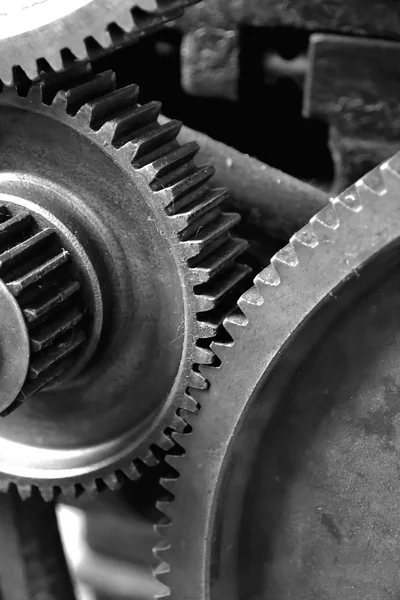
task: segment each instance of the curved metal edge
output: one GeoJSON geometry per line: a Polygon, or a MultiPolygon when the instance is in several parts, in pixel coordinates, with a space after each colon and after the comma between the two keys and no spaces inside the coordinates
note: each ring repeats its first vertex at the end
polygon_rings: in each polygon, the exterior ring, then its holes
{"type": "Polygon", "coordinates": [[[291,238],[290,243],[273,257],[270,265],[254,278],[254,286],[238,300],[239,311],[224,321],[224,327],[234,340],[229,343],[211,345],[221,362],[220,368],[201,368],[211,385],[208,392],[192,392],[201,407],[199,413],[185,417],[193,430],[189,435],[175,435],[173,439],[185,449],[182,457],[167,457],[168,462],[178,473],[177,478],[163,481],[163,486],[174,496],[174,501],[159,503],[158,508],[169,518],[169,524],[158,528],[165,540],[154,550],[161,563],[156,575],[168,587],[174,600],[205,600],[210,598],[209,580],[210,556],[219,488],[226,461],[244,413],[249,407],[253,394],[262,377],[266,377],[273,362],[279,359],[279,351],[310,313],[340,285],[357,273],[358,269],[400,237],[400,153],[373,171],[315,215],[308,224],[291,238]]]}
{"type": "Polygon", "coordinates": [[[64,16],[38,28],[0,40],[0,51],[2,58],[0,68],[0,80],[8,86],[13,82],[13,67],[18,66],[22,67],[30,79],[35,79],[38,75],[37,59],[45,59],[54,70],[60,71],[64,68],[61,51],[68,48],[78,60],[93,59],[114,47],[128,44],[148,32],[156,30],[169,21],[181,16],[185,7],[200,0],[169,0],[169,2],[149,2],[145,5],[143,0],[109,0],[105,2],[98,0],[92,0],[90,3],[64,16]],[[98,47],[93,47],[89,54],[86,42],[89,38],[95,41],[98,47]],[[118,40],[111,34],[109,28],[111,24],[118,28],[118,40]],[[134,9],[139,11],[135,17],[134,9]],[[155,3],[158,9],[153,9],[155,3]]]}
{"type": "MultiPolygon", "coordinates": [[[[176,183],[168,183],[155,192],[150,185],[156,179],[162,181],[160,170],[166,168],[163,159],[151,159],[149,163],[135,167],[131,160],[141,138],[133,136],[135,143],[125,140],[121,147],[116,138],[120,131],[120,123],[127,115],[108,119],[100,129],[92,128],[93,102],[93,88],[88,88],[91,102],[85,104],[85,99],[81,97],[81,106],[72,116],[69,106],[70,96],[62,91],[56,95],[51,105],[43,104],[40,86],[33,85],[26,98],[19,97],[11,88],[4,88],[3,92],[8,94],[6,102],[52,117],[79,131],[112,157],[122,168],[135,177],[138,188],[154,212],[163,235],[171,240],[171,249],[183,282],[183,294],[186,307],[186,357],[179,384],[175,386],[173,400],[144,440],[140,442],[135,455],[82,477],[77,481],[73,478],[40,481],[23,479],[3,474],[0,489],[6,490],[11,481],[17,485],[21,497],[28,498],[34,485],[46,500],[51,500],[55,493],[68,498],[78,495],[85,489],[90,495],[99,492],[99,480],[113,491],[121,485],[121,470],[131,481],[139,478],[141,465],[151,466],[159,463],[153,446],[165,451],[173,447],[175,443],[169,430],[177,432],[185,430],[186,422],[180,414],[182,410],[197,411],[197,404],[188,388],[206,389],[207,380],[195,366],[213,363],[215,356],[214,351],[196,343],[202,339],[214,338],[220,322],[210,322],[204,316],[219,304],[221,289],[213,289],[216,280],[227,263],[235,268],[235,273],[224,292],[234,296],[238,284],[249,274],[249,269],[237,262],[237,258],[247,247],[247,243],[227,235],[240,218],[236,215],[228,215],[213,207],[213,214],[225,218],[212,225],[214,238],[231,239],[234,248],[229,255],[222,254],[218,259],[218,270],[207,265],[208,253],[200,264],[191,262],[199,256],[209,233],[210,227],[202,229],[203,211],[198,216],[196,203],[191,203],[186,211],[169,215],[167,208],[174,202],[174,186],[181,186],[179,193],[190,194],[193,190],[193,177],[185,177],[176,183]],[[196,286],[211,285],[206,291],[195,291],[196,286]],[[180,235],[190,229],[190,235],[180,235]],[[202,320],[198,320],[198,313],[202,313],[202,320]]],[[[197,169],[200,184],[210,191],[207,183],[214,171],[209,165],[197,169]]],[[[160,136],[160,148],[165,144],[165,130],[159,124],[155,113],[153,122],[160,136]]],[[[199,147],[187,144],[186,152],[192,157],[199,147]]],[[[173,122],[174,140],[180,128],[179,122],[173,122]]],[[[114,97],[117,104],[123,98],[119,89],[114,97]]],[[[222,190],[214,190],[221,197],[227,193],[222,190]]],[[[101,86],[100,75],[93,78],[101,86]]],[[[139,109],[133,100],[131,110],[139,109]]],[[[221,320],[228,314],[228,310],[223,312],[221,320]]],[[[112,107],[108,93],[107,105],[112,107]]],[[[122,112],[116,104],[116,114],[122,112]]],[[[232,302],[240,295],[238,290],[232,302]]],[[[140,122],[133,127],[140,129],[140,122]]],[[[153,102],[149,106],[154,113],[153,102]]],[[[155,151],[152,147],[149,157],[155,151]]]]}

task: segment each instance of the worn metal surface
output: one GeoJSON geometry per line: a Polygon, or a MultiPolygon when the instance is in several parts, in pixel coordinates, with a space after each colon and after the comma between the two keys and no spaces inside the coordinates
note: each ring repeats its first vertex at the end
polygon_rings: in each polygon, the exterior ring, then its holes
{"type": "Polygon", "coordinates": [[[185,449],[185,455],[168,459],[180,476],[164,483],[175,499],[160,506],[173,521],[163,532],[172,546],[159,554],[171,565],[171,572],[162,577],[176,599],[195,600],[225,598],[307,598],[394,599],[400,592],[398,522],[398,409],[396,399],[398,385],[397,360],[400,323],[396,306],[399,290],[400,154],[336,199],[309,222],[254,280],[255,284],[238,302],[240,310],[223,322],[230,337],[212,346],[222,366],[202,368],[210,383],[210,391],[193,393],[200,404],[199,413],[187,417],[193,432],[175,438],[185,449]]]}
{"type": "Polygon", "coordinates": [[[306,78],[304,100],[304,116],[320,118],[328,122],[331,128],[331,148],[336,170],[335,188],[337,192],[342,190],[395,152],[400,148],[400,110],[398,100],[400,96],[400,84],[398,76],[398,66],[400,59],[400,44],[396,42],[319,34],[313,34],[310,39],[309,58],[310,62],[306,78]]]}
{"type": "Polygon", "coordinates": [[[0,51],[2,59],[0,66],[0,79],[8,85],[13,79],[12,69],[16,66],[21,66],[32,80],[38,75],[37,59],[45,59],[56,70],[62,69],[64,65],[61,51],[70,50],[78,59],[95,58],[107,49],[126,44],[135,40],[144,33],[158,28],[164,23],[181,15],[184,7],[198,0],[73,0],[67,3],[63,3],[56,0],[26,0],[20,1],[8,0],[2,3],[0,13],[0,51]]]}
{"type": "Polygon", "coordinates": [[[86,485],[93,492],[105,484],[114,489],[125,474],[134,479],[140,475],[141,461],[154,464],[156,452],[173,444],[167,428],[182,430],[185,424],[176,412],[182,407],[194,410],[197,406],[187,391],[188,384],[201,389],[207,385],[197,366],[213,359],[209,345],[249,270],[235,261],[248,245],[230,235],[240,216],[221,212],[220,205],[227,195],[225,190],[212,190],[207,183],[214,171],[209,164],[198,169],[192,160],[198,149],[195,143],[180,146],[176,140],[181,124],[173,120],[162,126],[156,121],[161,108],[159,102],[137,105],[138,88],[134,85],[115,91],[115,77],[111,71],[93,77],[88,67],[79,67],[56,82],[66,92],[55,95],[54,86],[33,86],[25,99],[6,87],[0,95],[1,146],[0,193],[16,196],[52,214],[56,213],[79,240],[99,279],[104,318],[99,343],[89,366],[66,384],[44,390],[0,422],[0,481],[4,489],[10,480],[17,483],[21,492],[29,494],[32,484],[37,484],[46,498],[51,498],[55,488],[72,495],[86,485]]]}

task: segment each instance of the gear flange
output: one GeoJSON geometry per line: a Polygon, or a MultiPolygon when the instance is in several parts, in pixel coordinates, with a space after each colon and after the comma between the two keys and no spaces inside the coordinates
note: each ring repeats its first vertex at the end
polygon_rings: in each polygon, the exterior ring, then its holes
{"type": "Polygon", "coordinates": [[[4,158],[0,172],[0,193],[22,198],[46,213],[52,212],[63,223],[65,239],[77,239],[86,258],[79,263],[83,281],[90,281],[94,316],[101,306],[102,324],[95,325],[97,344],[89,362],[58,385],[45,388],[0,423],[0,476],[3,488],[14,481],[22,494],[29,494],[32,485],[37,485],[47,499],[60,489],[67,494],[79,493],[84,487],[94,491],[105,484],[114,489],[123,477],[137,478],[144,463],[154,463],[156,446],[166,449],[171,446],[170,431],[185,428],[179,409],[196,410],[196,403],[187,391],[189,385],[203,389],[207,384],[197,366],[215,360],[209,346],[249,270],[236,261],[247,245],[230,234],[239,216],[221,212],[220,206],[227,193],[223,190],[212,190],[207,183],[213,173],[212,166],[197,167],[192,160],[198,150],[196,144],[179,145],[175,139],[181,125],[176,121],[158,125],[159,102],[138,105],[138,88],[134,85],[116,91],[114,73],[108,72],[92,77],[85,67],[78,67],[73,78],[67,73],[64,81],[56,80],[63,92],[56,94],[47,74],[44,87],[34,85],[25,99],[5,87],[0,97],[1,147],[4,158]]]}
{"type": "Polygon", "coordinates": [[[208,392],[192,392],[202,409],[186,418],[193,432],[173,436],[186,452],[167,459],[177,474],[163,484],[175,498],[159,507],[172,520],[162,531],[168,540],[157,550],[162,563],[157,571],[175,599],[244,598],[335,597],[358,598],[394,597],[398,588],[398,514],[399,506],[398,459],[398,383],[399,289],[400,155],[395,156],[333,201],[309,222],[254,280],[254,285],[238,300],[238,309],[223,322],[229,336],[211,346],[222,363],[218,368],[200,368],[211,384],[208,392]]]}

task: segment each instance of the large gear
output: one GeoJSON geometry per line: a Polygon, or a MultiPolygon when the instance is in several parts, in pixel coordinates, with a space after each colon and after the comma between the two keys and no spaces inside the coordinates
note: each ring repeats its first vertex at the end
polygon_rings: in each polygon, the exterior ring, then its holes
{"type": "Polygon", "coordinates": [[[239,309],[223,322],[229,338],[211,345],[222,365],[200,369],[211,385],[207,392],[192,392],[202,407],[199,412],[185,417],[193,432],[173,436],[186,452],[167,458],[177,475],[163,482],[174,498],[159,507],[172,520],[161,529],[167,541],[158,550],[160,579],[170,588],[172,599],[193,600],[255,598],[393,598],[398,592],[398,519],[399,503],[398,382],[400,195],[400,153],[337,198],[309,222],[254,280],[254,286],[238,300],[239,309]]]}
{"type": "Polygon", "coordinates": [[[14,66],[22,67],[32,80],[38,76],[38,59],[45,59],[56,72],[64,67],[62,52],[67,48],[78,59],[94,58],[109,48],[120,47],[136,39],[145,32],[158,28],[163,24],[180,16],[184,8],[198,0],[100,0],[73,0],[67,3],[56,0],[11,0],[1,3],[0,16],[0,79],[7,84],[12,83],[14,66]]]}
{"type": "Polygon", "coordinates": [[[227,192],[209,189],[208,182],[214,171],[211,166],[196,167],[193,160],[198,148],[194,143],[179,146],[175,139],[181,125],[176,121],[158,125],[159,103],[137,104],[138,88],[134,85],[116,90],[112,71],[92,77],[88,67],[78,67],[56,83],[65,91],[56,93],[48,77],[44,86],[33,85],[26,98],[5,87],[0,95],[1,144],[0,196],[30,210],[49,215],[59,234],[76,252],[84,268],[83,283],[94,289],[94,314],[101,308],[103,319],[95,350],[89,365],[65,382],[44,389],[0,421],[0,479],[3,490],[13,481],[22,495],[28,495],[35,484],[47,500],[58,490],[74,495],[84,488],[94,491],[105,484],[114,489],[125,475],[136,479],[144,463],[153,464],[159,448],[171,448],[170,431],[182,431],[185,425],[179,414],[180,409],[195,410],[197,406],[186,387],[204,388],[207,384],[197,367],[215,360],[209,345],[249,270],[235,261],[247,244],[230,236],[239,216],[219,210],[227,192]]]}

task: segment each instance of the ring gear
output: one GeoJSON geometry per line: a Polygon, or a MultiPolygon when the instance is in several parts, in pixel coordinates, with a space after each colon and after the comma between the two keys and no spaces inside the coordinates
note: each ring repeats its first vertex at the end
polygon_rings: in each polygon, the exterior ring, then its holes
{"type": "Polygon", "coordinates": [[[80,60],[88,58],[93,59],[109,48],[119,47],[135,40],[145,32],[153,31],[165,23],[182,15],[184,8],[198,0],[106,0],[72,0],[66,3],[55,0],[10,0],[2,3],[0,14],[0,50],[1,54],[0,79],[6,84],[11,84],[13,80],[13,70],[15,66],[21,67],[32,80],[38,76],[37,60],[44,58],[56,72],[64,68],[62,52],[67,48],[80,60]]]}
{"type": "Polygon", "coordinates": [[[194,142],[181,146],[175,141],[181,125],[176,120],[159,126],[160,103],[137,104],[138,90],[136,84],[116,90],[112,71],[91,77],[88,66],[76,68],[74,83],[66,72],[67,91],[56,93],[48,76],[44,86],[33,85],[26,98],[5,87],[0,95],[2,165],[0,171],[0,196],[12,197],[22,203],[54,214],[77,239],[89,257],[99,281],[104,323],[93,359],[79,375],[62,386],[46,388],[0,422],[0,479],[4,490],[13,481],[22,495],[28,495],[35,484],[47,500],[60,490],[65,494],[78,494],[85,488],[95,492],[105,484],[113,490],[125,476],[136,479],[145,464],[154,464],[158,450],[171,448],[170,430],[182,430],[185,424],[179,415],[179,409],[196,410],[196,404],[186,389],[189,385],[199,389],[208,385],[197,367],[215,359],[208,346],[231,306],[249,268],[235,262],[248,244],[231,236],[239,215],[221,213],[220,204],[227,197],[224,189],[211,190],[207,183],[214,171],[210,165],[196,167],[192,159],[199,149],[194,142]]]}
{"type": "Polygon", "coordinates": [[[399,501],[398,458],[398,382],[400,199],[400,153],[338,197],[308,223],[253,281],[255,285],[238,300],[239,309],[223,323],[231,339],[214,343],[211,347],[221,361],[221,367],[200,369],[211,385],[207,392],[192,392],[202,409],[186,418],[193,432],[173,437],[185,449],[185,455],[168,457],[168,461],[178,474],[163,483],[175,499],[159,506],[172,521],[161,530],[168,540],[158,550],[160,579],[170,588],[173,599],[300,597],[386,598],[395,596],[398,584],[398,546],[397,542],[399,501]]]}

